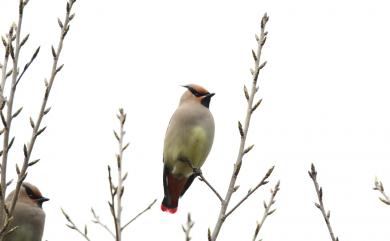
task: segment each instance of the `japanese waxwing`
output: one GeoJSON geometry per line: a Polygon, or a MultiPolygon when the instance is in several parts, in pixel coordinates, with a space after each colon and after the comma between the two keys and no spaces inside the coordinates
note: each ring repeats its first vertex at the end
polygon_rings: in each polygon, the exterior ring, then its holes
{"type": "MultiPolygon", "coordinates": [[[[42,203],[49,200],[48,198],[42,196],[42,195],[38,188],[31,184],[26,182],[24,182],[21,186],[18,199],[13,213],[13,219],[11,222],[11,228],[17,227],[17,228],[5,236],[5,241],[41,241],[44,228],[45,218],[45,214],[42,208],[42,203]]],[[[7,206],[11,205],[12,200],[15,193],[13,190],[8,196],[6,200],[6,204],[7,206]]]]}
{"type": "Polygon", "coordinates": [[[213,117],[209,109],[210,100],[214,93],[210,93],[205,89],[198,85],[192,84],[183,87],[188,88],[182,96],[178,107],[172,116],[167,129],[164,142],[163,159],[164,166],[163,175],[164,197],[161,206],[161,210],[171,213],[176,213],[178,205],[178,200],[187,190],[197,175],[193,169],[200,169],[207,157],[212,146],[214,135],[214,122],[213,117]]]}

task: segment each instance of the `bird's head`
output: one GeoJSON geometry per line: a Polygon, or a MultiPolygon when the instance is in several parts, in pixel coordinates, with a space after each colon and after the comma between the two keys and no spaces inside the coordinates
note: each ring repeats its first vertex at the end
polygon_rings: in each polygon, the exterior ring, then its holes
{"type": "Polygon", "coordinates": [[[42,203],[49,200],[48,198],[42,196],[42,195],[38,188],[30,183],[24,182],[21,187],[19,194],[19,196],[18,201],[42,208],[42,203]]]}
{"type": "Polygon", "coordinates": [[[201,86],[194,84],[190,84],[188,85],[182,86],[188,89],[185,91],[181,98],[180,104],[181,103],[188,101],[193,101],[197,102],[201,104],[207,108],[209,108],[211,97],[215,95],[215,93],[211,93],[201,86]]]}

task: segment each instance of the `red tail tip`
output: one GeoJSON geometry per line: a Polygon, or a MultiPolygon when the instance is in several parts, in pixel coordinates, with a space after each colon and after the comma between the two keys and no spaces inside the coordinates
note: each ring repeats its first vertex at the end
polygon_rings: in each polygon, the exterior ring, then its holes
{"type": "Polygon", "coordinates": [[[176,213],[177,209],[178,208],[169,208],[165,206],[162,204],[161,205],[161,210],[165,212],[168,212],[172,214],[176,213]]]}

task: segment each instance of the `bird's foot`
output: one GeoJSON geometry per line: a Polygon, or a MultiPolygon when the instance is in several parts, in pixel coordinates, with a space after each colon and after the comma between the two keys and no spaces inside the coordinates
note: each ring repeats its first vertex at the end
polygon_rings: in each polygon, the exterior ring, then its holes
{"type": "Polygon", "coordinates": [[[188,158],[183,158],[183,157],[179,159],[181,161],[185,163],[193,170],[193,174],[196,176],[200,176],[200,177],[202,176],[202,172],[200,168],[194,167],[191,162],[188,158]]]}
{"type": "Polygon", "coordinates": [[[197,176],[201,177],[202,176],[202,172],[200,168],[193,168],[193,173],[196,177],[197,176]]]}

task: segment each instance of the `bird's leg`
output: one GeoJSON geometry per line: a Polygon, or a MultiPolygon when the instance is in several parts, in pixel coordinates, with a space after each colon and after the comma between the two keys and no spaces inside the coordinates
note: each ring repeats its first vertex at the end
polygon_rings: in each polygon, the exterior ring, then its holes
{"type": "Polygon", "coordinates": [[[193,172],[195,176],[197,176],[201,178],[201,180],[203,180],[203,176],[202,172],[200,168],[193,168],[193,172]]]}
{"type": "Polygon", "coordinates": [[[187,164],[193,171],[193,175],[195,175],[195,177],[199,177],[199,179],[205,183],[215,194],[221,202],[222,204],[224,201],[220,195],[216,190],[206,179],[203,175],[201,169],[199,168],[194,167],[188,158],[184,157],[180,157],[178,160],[182,162],[187,164]]]}
{"type": "Polygon", "coordinates": [[[198,168],[194,167],[189,159],[185,157],[180,157],[179,160],[180,161],[187,164],[193,171],[193,173],[194,175],[199,177],[202,178],[202,172],[200,168],[198,168]]]}

